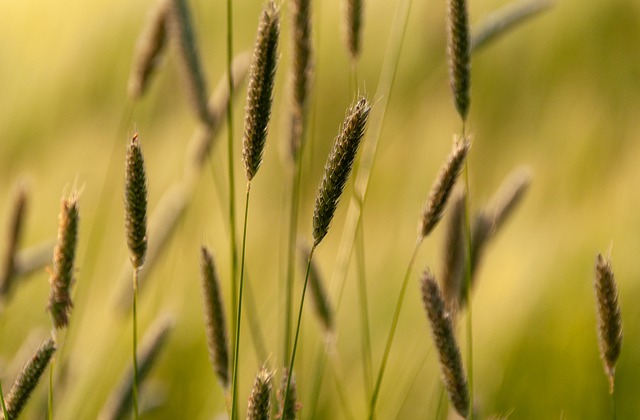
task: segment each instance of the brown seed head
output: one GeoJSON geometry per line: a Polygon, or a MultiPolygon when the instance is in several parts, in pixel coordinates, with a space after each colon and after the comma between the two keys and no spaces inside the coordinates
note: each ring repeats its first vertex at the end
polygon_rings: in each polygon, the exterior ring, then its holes
{"type": "Polygon", "coordinates": [[[133,137],[127,149],[125,180],[125,223],[127,239],[130,252],[130,258],[134,269],[139,269],[144,263],[147,247],[147,189],[144,160],[137,132],[133,137]]]}
{"type": "Polygon", "coordinates": [[[297,412],[300,407],[297,402],[297,389],[295,377],[295,371],[291,378],[289,387],[289,391],[286,403],[284,400],[288,381],[289,373],[288,368],[285,368],[281,379],[280,389],[278,393],[279,412],[276,418],[283,420],[295,420],[297,416],[297,412]]]}
{"type": "Polygon", "coordinates": [[[467,4],[466,0],[448,0],[448,15],[447,30],[449,74],[450,84],[453,94],[455,104],[459,114],[463,120],[466,120],[468,113],[470,101],[470,41],[467,4]]]}
{"type": "Polygon", "coordinates": [[[17,255],[20,244],[21,235],[23,228],[27,205],[28,195],[27,187],[24,182],[19,182],[16,187],[15,196],[9,221],[9,229],[6,248],[4,256],[4,264],[0,269],[0,296],[6,296],[10,291],[12,285],[12,281],[16,274],[17,255]]]}
{"type": "Polygon", "coordinates": [[[248,401],[247,420],[268,420],[270,417],[270,399],[272,387],[273,372],[270,371],[263,367],[257,375],[248,401]]]}
{"type": "Polygon", "coordinates": [[[348,50],[352,61],[356,61],[360,55],[361,43],[361,32],[363,8],[363,0],[346,0],[346,37],[348,50]]]}

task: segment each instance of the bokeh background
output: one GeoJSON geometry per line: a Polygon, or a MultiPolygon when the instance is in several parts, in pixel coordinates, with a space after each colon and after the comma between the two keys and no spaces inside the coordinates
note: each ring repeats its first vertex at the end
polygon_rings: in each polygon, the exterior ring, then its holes
{"type": "MultiPolygon", "coordinates": [[[[617,371],[617,406],[619,418],[633,418],[640,410],[637,393],[640,370],[639,309],[634,300],[640,291],[640,141],[640,3],[629,0],[601,2],[561,0],[549,11],[502,37],[473,56],[470,131],[475,135],[469,165],[472,209],[480,208],[512,169],[524,165],[531,170],[533,182],[525,201],[486,252],[473,302],[475,395],[482,417],[494,414],[516,419],[565,418],[608,418],[612,407],[598,351],[593,288],[593,266],[597,252],[610,253],[618,281],[625,336],[617,371]]],[[[24,247],[55,238],[60,197],[75,185],[82,189],[75,308],[56,366],[63,379],[56,387],[56,419],[95,419],[131,359],[131,316],[114,305],[122,284],[119,274],[127,253],[124,236],[122,194],[125,141],[138,130],[146,156],[150,208],[184,172],[186,146],[197,124],[187,101],[173,45],[163,60],[147,94],[133,105],[127,97],[126,86],[135,43],[153,1],[1,1],[0,7],[0,233],[4,250],[13,185],[26,177],[30,193],[24,247]]],[[[374,370],[379,365],[396,298],[415,239],[418,212],[461,124],[450,97],[445,60],[445,2],[413,2],[394,89],[390,95],[365,210],[366,265],[374,370]]],[[[148,381],[163,405],[145,417],[209,419],[225,412],[225,400],[208,361],[200,295],[199,248],[204,242],[214,250],[224,292],[228,298],[229,259],[225,180],[226,128],[217,142],[184,217],[141,293],[139,329],[142,333],[160,313],[170,312],[176,325],[148,381]]],[[[286,75],[290,62],[290,19],[283,3],[281,56],[273,116],[263,165],[252,186],[247,253],[247,267],[269,356],[266,361],[255,357],[247,327],[243,325],[240,400],[246,401],[254,375],[262,364],[280,369],[281,300],[287,212],[288,169],[283,159],[287,134],[288,93],[286,75]]],[[[440,397],[439,372],[416,280],[427,265],[439,273],[443,232],[442,225],[423,245],[416,264],[379,400],[379,418],[433,418],[440,397]]],[[[330,145],[352,96],[349,84],[349,62],[343,40],[341,0],[314,3],[314,41],[317,52],[313,100],[313,146],[306,151],[299,234],[310,239],[313,199],[330,145]]],[[[6,392],[24,355],[19,348],[48,333],[51,324],[45,309],[48,293],[47,273],[43,269],[21,281],[0,316],[0,376],[6,392]]],[[[344,299],[336,314],[341,381],[355,419],[365,416],[355,270],[351,267],[344,299]]],[[[376,89],[397,1],[367,0],[358,88],[377,102],[376,89]]],[[[226,22],[224,2],[189,1],[208,85],[212,89],[224,72],[226,22]]],[[[316,351],[323,345],[312,311],[306,309],[297,376],[303,417],[308,419],[316,351]]],[[[251,50],[262,1],[234,1],[234,50],[251,50]]],[[[344,199],[329,234],[316,253],[318,265],[329,280],[335,261],[347,204],[344,199]]],[[[344,418],[331,374],[327,372],[316,418],[344,418]]],[[[245,183],[240,158],[244,87],[235,104],[236,192],[242,209],[245,183]]],[[[501,0],[470,1],[470,19],[473,24],[507,3],[501,0]]],[[[40,384],[23,418],[43,418],[46,407],[46,384],[40,384]]]]}

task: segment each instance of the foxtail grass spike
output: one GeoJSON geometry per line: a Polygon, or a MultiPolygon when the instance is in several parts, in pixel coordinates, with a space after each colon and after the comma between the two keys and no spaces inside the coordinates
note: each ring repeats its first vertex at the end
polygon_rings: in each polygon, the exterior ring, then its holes
{"type": "MultiPolygon", "coordinates": [[[[149,328],[142,340],[137,356],[138,373],[140,384],[147,377],[166,343],[169,335],[174,325],[174,321],[172,317],[168,315],[160,315],[149,328]]],[[[132,404],[133,386],[134,379],[133,366],[129,366],[118,385],[109,398],[98,417],[99,420],[109,420],[124,419],[130,416],[132,404]]]]}
{"type": "Polygon", "coordinates": [[[346,0],[346,37],[349,54],[352,61],[357,61],[361,51],[361,32],[363,9],[363,0],[346,0]]]}
{"type": "Polygon", "coordinates": [[[141,97],[145,92],[151,77],[161,57],[163,51],[167,42],[167,16],[170,4],[169,0],[159,0],[151,12],[143,30],[137,41],[132,67],[129,77],[128,84],[128,92],[130,97],[135,100],[141,97]]]}
{"type": "Polygon", "coordinates": [[[54,249],[53,264],[49,280],[50,286],[50,294],[48,306],[55,328],[59,329],[67,326],[69,321],[69,314],[73,305],[71,297],[70,289],[74,281],[74,265],[77,243],[79,215],[78,208],[78,196],[76,192],[72,192],[68,198],[62,199],[59,217],[59,225],[57,242],[54,249]]]}
{"type": "Polygon", "coordinates": [[[494,233],[497,232],[521,202],[528,190],[531,183],[531,175],[529,170],[525,168],[519,168],[509,175],[500,187],[495,195],[490,201],[489,207],[491,214],[494,233]]]}
{"type": "Polygon", "coordinates": [[[549,9],[553,6],[554,0],[517,0],[508,4],[503,8],[488,16],[476,26],[478,28],[473,28],[471,36],[471,52],[474,53],[510,31],[511,29],[549,9]]]}
{"type": "Polygon", "coordinates": [[[434,277],[427,269],[421,278],[422,297],[432,331],[432,335],[439,357],[443,381],[451,402],[459,414],[466,418],[469,412],[470,405],[468,388],[460,353],[456,340],[451,318],[446,310],[444,300],[434,277]]]}
{"type": "Polygon", "coordinates": [[[147,189],[144,160],[138,134],[135,133],[127,149],[125,180],[125,222],[127,241],[130,252],[130,257],[133,268],[137,270],[143,265],[145,259],[147,248],[147,189]]]}
{"type": "Polygon", "coordinates": [[[260,166],[267,135],[273,97],[273,91],[277,61],[277,50],[279,34],[279,13],[274,2],[270,0],[267,4],[260,19],[250,70],[245,109],[245,114],[242,155],[248,181],[252,180],[260,166]]]}
{"type": "Polygon", "coordinates": [[[292,103],[290,150],[293,161],[297,158],[301,145],[303,133],[303,127],[307,106],[307,100],[311,81],[313,64],[312,60],[311,23],[311,0],[295,0],[291,2],[292,6],[293,32],[293,58],[292,81],[292,103]]]}
{"type": "Polygon", "coordinates": [[[273,373],[265,368],[262,368],[255,378],[254,384],[248,401],[247,420],[269,420],[270,416],[270,403],[272,388],[273,373]]]}
{"type": "Polygon", "coordinates": [[[448,0],[447,42],[450,85],[453,93],[455,105],[463,121],[467,119],[470,101],[470,39],[467,4],[466,0],[448,0]]]}
{"type": "Polygon", "coordinates": [[[47,338],[40,346],[31,359],[24,366],[22,370],[13,384],[5,401],[9,420],[17,419],[39,381],[56,349],[55,344],[52,338],[47,338]]]}
{"type": "MultiPolygon", "coordinates": [[[[309,285],[317,317],[326,333],[334,331],[334,321],[333,310],[324,286],[321,275],[317,266],[314,261],[311,261],[309,272],[309,285]]],[[[303,266],[306,266],[309,260],[310,248],[305,244],[299,244],[300,260],[303,266]]]]}
{"type": "Polygon", "coordinates": [[[224,389],[229,388],[229,369],[228,344],[224,309],[220,292],[219,280],[214,265],[213,257],[207,248],[202,247],[201,252],[201,272],[207,340],[210,359],[219,381],[224,389]]]}
{"type": "Polygon", "coordinates": [[[461,172],[471,144],[467,138],[457,138],[454,142],[453,149],[446,164],[442,167],[428,197],[423,209],[419,227],[419,234],[420,238],[424,238],[429,235],[438,223],[442,216],[451,192],[461,172]]]}
{"type": "Polygon", "coordinates": [[[327,161],[325,165],[325,172],[315,199],[313,222],[313,229],[314,245],[318,245],[326,235],[348,178],[365,130],[371,108],[366,98],[360,97],[347,111],[345,119],[335,140],[327,161]]]}
{"type": "Polygon", "coordinates": [[[9,228],[4,259],[0,274],[0,297],[8,295],[12,286],[12,281],[16,274],[18,249],[20,245],[28,199],[26,186],[23,182],[19,182],[16,188],[15,196],[9,221],[9,228]]]}
{"type": "Polygon", "coordinates": [[[297,417],[297,412],[300,407],[297,402],[297,389],[295,375],[294,371],[289,382],[289,372],[288,368],[285,368],[282,375],[278,399],[279,399],[279,413],[277,418],[281,420],[295,420],[297,417]],[[288,394],[284,402],[288,382],[289,384],[288,394]]]}
{"type": "Polygon", "coordinates": [[[186,0],[171,0],[170,17],[170,22],[169,26],[172,38],[176,40],[180,55],[180,62],[187,86],[189,98],[201,122],[207,124],[211,124],[211,118],[208,111],[207,104],[207,90],[206,83],[199,56],[197,44],[192,22],[190,11],[186,0]]]}
{"type": "Polygon", "coordinates": [[[464,268],[466,248],[463,229],[464,225],[465,195],[463,191],[459,189],[452,198],[451,208],[449,214],[443,254],[443,269],[441,280],[443,295],[449,312],[453,314],[457,311],[460,291],[463,287],[464,268]]]}
{"type": "MultiPolygon", "coordinates": [[[[470,263],[470,283],[472,290],[476,286],[477,274],[483,256],[486,248],[493,234],[493,226],[492,219],[485,211],[481,211],[476,214],[471,225],[471,235],[470,239],[471,245],[470,254],[471,252],[470,263]]],[[[462,282],[458,299],[458,308],[463,309],[467,302],[467,282],[462,282]]]]}
{"type": "Polygon", "coordinates": [[[598,324],[598,331],[600,350],[606,373],[608,377],[610,386],[610,394],[614,391],[615,366],[620,354],[623,338],[621,310],[618,301],[618,295],[616,283],[610,260],[604,258],[599,254],[596,259],[594,288],[595,288],[596,301],[598,324]]]}

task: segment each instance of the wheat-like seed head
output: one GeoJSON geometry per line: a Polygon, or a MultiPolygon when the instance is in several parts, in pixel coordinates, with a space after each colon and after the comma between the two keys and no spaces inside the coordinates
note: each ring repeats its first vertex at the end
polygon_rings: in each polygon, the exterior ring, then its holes
{"type": "Polygon", "coordinates": [[[494,197],[493,196],[488,206],[492,221],[494,233],[498,231],[520,203],[526,194],[531,183],[531,172],[526,168],[518,168],[508,175],[506,179],[499,188],[494,197]]]}
{"type": "Polygon", "coordinates": [[[292,75],[292,101],[290,137],[290,148],[291,156],[294,162],[297,158],[301,145],[303,132],[303,128],[307,105],[307,99],[311,80],[313,63],[312,62],[311,23],[311,13],[310,0],[296,0],[291,2],[292,6],[293,32],[293,52],[292,75]]]}
{"type": "Polygon", "coordinates": [[[470,404],[466,378],[458,345],[456,341],[451,319],[446,310],[444,300],[434,277],[427,269],[421,280],[422,298],[432,330],[432,334],[439,357],[444,385],[449,395],[449,399],[458,413],[464,417],[468,416],[470,404]]]}
{"type": "Polygon", "coordinates": [[[59,217],[59,225],[57,241],[54,251],[53,264],[49,280],[50,286],[49,302],[47,307],[51,314],[54,326],[61,329],[68,325],[70,311],[73,305],[71,297],[70,289],[74,281],[74,264],[77,242],[79,213],[78,208],[78,195],[74,190],[68,198],[62,199],[59,217]]]}
{"type": "Polygon", "coordinates": [[[267,4],[260,19],[249,76],[245,114],[242,155],[248,181],[252,180],[260,166],[267,135],[273,97],[273,90],[277,65],[277,52],[279,33],[279,13],[274,2],[270,0],[267,4]]]}
{"type": "Polygon", "coordinates": [[[127,149],[125,179],[125,225],[128,245],[130,252],[130,258],[134,269],[139,269],[143,264],[145,259],[147,248],[147,187],[144,160],[138,134],[135,133],[127,149]]]}
{"type": "Polygon", "coordinates": [[[19,182],[16,187],[15,196],[9,221],[9,229],[6,248],[4,256],[4,264],[0,269],[0,297],[6,296],[10,291],[12,285],[12,281],[16,273],[16,260],[25,218],[28,197],[26,184],[23,182],[19,182]]]}
{"type": "Polygon", "coordinates": [[[601,355],[610,384],[610,392],[613,393],[614,388],[615,366],[620,354],[623,338],[621,311],[618,301],[618,296],[616,283],[610,260],[604,258],[599,254],[596,259],[594,284],[598,319],[598,327],[600,350],[601,355]]]}
{"type": "Polygon", "coordinates": [[[212,255],[208,249],[203,246],[201,250],[201,272],[207,342],[209,351],[210,359],[218,378],[223,388],[227,389],[229,385],[229,370],[228,347],[226,325],[222,298],[220,293],[219,280],[216,272],[212,255]]]}
{"type": "Polygon", "coordinates": [[[207,85],[198,52],[197,44],[189,8],[186,0],[171,0],[169,27],[171,36],[177,44],[180,55],[180,63],[187,87],[187,91],[189,99],[200,121],[205,124],[210,125],[212,121],[207,106],[207,85]]]}
{"type": "Polygon", "coordinates": [[[14,382],[5,401],[8,415],[8,420],[13,420],[18,418],[20,413],[40,379],[56,349],[55,344],[52,338],[47,338],[40,346],[32,357],[24,366],[22,370],[14,382]]]}
{"type": "Polygon", "coordinates": [[[454,193],[450,207],[444,246],[444,253],[443,270],[441,278],[442,289],[448,311],[453,315],[457,311],[459,303],[458,302],[464,276],[464,267],[466,251],[466,246],[464,238],[464,228],[465,196],[464,191],[461,189],[454,193]]]}
{"type": "Polygon", "coordinates": [[[268,420],[270,417],[270,401],[272,386],[273,373],[263,367],[257,375],[248,401],[247,420],[268,420]]]}
{"type": "Polygon", "coordinates": [[[470,101],[470,41],[467,4],[466,0],[448,0],[447,42],[450,86],[452,90],[456,107],[458,112],[463,120],[466,120],[468,113],[470,101]]]}
{"type": "Polygon", "coordinates": [[[371,107],[365,97],[360,97],[348,110],[344,122],[341,127],[325,165],[325,172],[315,199],[313,222],[313,229],[314,245],[318,245],[327,233],[341,195],[343,191],[357,153],[360,142],[363,137],[371,107]]]}
{"type": "Polygon", "coordinates": [[[470,147],[470,143],[469,138],[455,138],[453,149],[446,163],[441,169],[424,206],[418,229],[420,238],[424,238],[429,235],[438,223],[442,216],[451,192],[462,169],[470,147]]]}
{"type": "Polygon", "coordinates": [[[170,0],[159,0],[151,12],[148,18],[144,28],[138,39],[132,66],[128,82],[128,92],[130,97],[135,100],[141,97],[146,90],[149,81],[160,59],[166,43],[167,37],[167,16],[170,5],[170,0]]]}
{"type": "Polygon", "coordinates": [[[280,389],[278,393],[279,411],[277,418],[281,420],[295,420],[297,416],[297,412],[300,408],[297,402],[297,390],[295,372],[292,374],[290,382],[289,391],[286,402],[284,401],[287,385],[289,373],[288,368],[285,368],[282,375],[280,389]]]}

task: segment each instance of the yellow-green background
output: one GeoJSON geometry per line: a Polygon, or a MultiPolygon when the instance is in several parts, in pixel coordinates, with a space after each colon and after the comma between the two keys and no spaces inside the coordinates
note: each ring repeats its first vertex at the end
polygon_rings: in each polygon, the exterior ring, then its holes
{"type": "MultiPolygon", "coordinates": [[[[481,413],[523,418],[608,418],[612,405],[597,348],[592,274],[596,253],[611,253],[620,291],[625,337],[617,372],[617,405],[619,418],[632,418],[640,409],[637,393],[640,366],[639,313],[635,298],[640,291],[640,164],[640,3],[631,0],[593,1],[559,0],[553,9],[487,47],[473,58],[469,129],[475,136],[469,162],[472,209],[478,209],[513,168],[526,164],[534,177],[529,195],[486,254],[473,304],[475,396],[481,413]]],[[[123,159],[126,140],[135,129],[140,133],[146,157],[151,209],[166,189],[183,174],[185,147],[197,123],[186,99],[174,48],[170,48],[146,96],[136,105],[122,132],[118,127],[128,105],[126,87],[135,41],[153,1],[67,1],[63,2],[3,0],[0,4],[0,231],[5,238],[13,183],[23,176],[30,181],[30,201],[23,245],[31,245],[56,236],[59,198],[74,185],[82,188],[75,308],[58,367],[68,362],[67,383],[55,396],[56,419],[94,419],[130,360],[132,319],[114,310],[120,267],[126,259],[122,207],[123,159]],[[112,192],[104,208],[98,208],[101,189],[112,192]],[[116,150],[114,171],[107,172],[112,150],[116,150]]],[[[419,210],[460,126],[450,95],[445,63],[445,3],[414,0],[395,86],[390,97],[365,212],[366,256],[374,367],[378,367],[402,277],[414,243],[419,210]]],[[[222,180],[226,173],[225,142],[219,140],[182,222],[139,300],[141,333],[160,312],[169,311],[177,318],[176,328],[150,379],[165,388],[165,405],[147,418],[210,418],[225,411],[224,398],[208,362],[203,326],[198,265],[200,243],[212,246],[227,297],[229,270],[224,191],[216,191],[212,173],[222,180]]],[[[280,288],[287,213],[284,209],[288,178],[283,159],[288,103],[285,75],[290,63],[289,18],[284,15],[273,119],[262,168],[253,182],[246,261],[270,353],[267,366],[281,366],[280,288]]],[[[439,273],[443,227],[427,240],[419,254],[379,400],[379,418],[432,418],[439,398],[439,372],[417,285],[419,274],[426,265],[439,273]]],[[[329,0],[314,3],[314,32],[318,49],[313,99],[315,119],[313,160],[306,158],[299,233],[310,238],[313,198],[330,144],[351,98],[347,58],[342,35],[342,2],[329,0]]],[[[21,343],[37,328],[42,337],[51,326],[45,310],[49,278],[44,270],[24,280],[0,318],[0,376],[6,392],[12,380],[8,368],[21,343]]],[[[356,281],[352,269],[337,320],[343,385],[356,418],[364,417],[356,281]]],[[[366,1],[359,88],[375,102],[377,82],[397,1],[366,1]]],[[[190,1],[206,78],[212,89],[224,70],[226,22],[224,2],[190,1]]],[[[298,377],[303,419],[310,392],[318,330],[311,311],[305,311],[298,377]]],[[[251,49],[262,1],[234,1],[235,51],[251,49]]],[[[343,200],[330,232],[315,254],[327,279],[333,268],[348,200],[343,200]]],[[[244,325],[240,391],[242,410],[255,373],[264,361],[256,360],[244,325]]],[[[245,181],[239,153],[244,90],[235,105],[237,195],[242,206],[245,181]]],[[[331,375],[326,378],[318,418],[342,418],[331,375]]],[[[505,1],[470,1],[470,20],[475,24],[505,1]]],[[[23,417],[42,418],[47,386],[39,386],[23,417]]]]}

